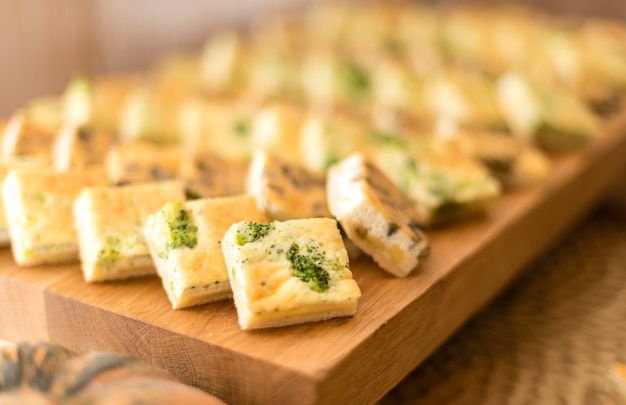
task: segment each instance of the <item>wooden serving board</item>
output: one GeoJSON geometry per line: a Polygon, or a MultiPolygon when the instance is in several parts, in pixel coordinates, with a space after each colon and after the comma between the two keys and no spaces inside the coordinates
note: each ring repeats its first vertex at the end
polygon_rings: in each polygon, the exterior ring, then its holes
{"type": "Polygon", "coordinates": [[[417,272],[404,279],[392,278],[367,259],[352,262],[351,267],[362,292],[357,314],[353,317],[269,330],[242,331],[238,325],[234,306],[231,300],[183,310],[173,311],[158,278],[152,277],[120,282],[89,285],[84,282],[78,264],[29,268],[18,268],[13,261],[9,249],[0,250],[0,337],[10,341],[42,339],[58,343],[80,352],[91,350],[110,351],[133,355],[170,370],[184,382],[203,388],[230,403],[277,403],[284,404],[329,403],[362,404],[378,400],[506,285],[526,265],[558,240],[626,171],[626,117],[620,117],[607,128],[605,136],[582,151],[555,159],[555,169],[549,179],[538,187],[507,194],[492,205],[485,216],[431,232],[432,254],[417,272]]]}

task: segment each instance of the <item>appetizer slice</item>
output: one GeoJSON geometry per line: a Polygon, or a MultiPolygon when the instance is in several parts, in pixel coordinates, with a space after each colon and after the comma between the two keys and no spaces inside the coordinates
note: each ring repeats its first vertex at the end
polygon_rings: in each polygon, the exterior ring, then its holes
{"type": "Polygon", "coordinates": [[[325,175],[315,172],[311,172],[301,167],[284,162],[267,152],[260,150],[254,154],[249,171],[247,182],[247,192],[255,197],[259,208],[266,212],[270,219],[282,221],[290,219],[317,217],[331,217],[326,201],[325,175]]]}
{"type": "Polygon", "coordinates": [[[346,157],[351,153],[362,148],[369,129],[364,118],[344,111],[324,112],[316,111],[310,113],[303,124],[300,136],[300,151],[302,158],[302,162],[308,169],[316,171],[323,172],[333,164],[346,157]]]}
{"type": "Polygon", "coordinates": [[[197,200],[188,202],[168,203],[158,212],[148,218],[145,229],[145,234],[156,268],[173,309],[185,308],[231,297],[232,293],[221,247],[221,240],[228,229],[233,223],[245,220],[264,223],[268,221],[267,217],[257,208],[253,196],[236,196],[230,197],[197,200]]]}
{"type": "Polygon", "coordinates": [[[53,145],[53,165],[56,171],[64,171],[74,168],[80,168],[91,165],[98,164],[104,164],[104,157],[114,142],[114,138],[112,134],[104,130],[84,125],[80,125],[68,124],[60,130],[55,139],[53,145]]]}
{"type": "Polygon", "coordinates": [[[346,30],[350,15],[354,10],[349,4],[340,2],[319,2],[316,6],[311,8],[310,12],[306,15],[306,20],[302,22],[307,36],[319,40],[323,43],[335,44],[336,43],[343,43],[345,39],[346,30]]]}
{"type": "Polygon", "coordinates": [[[172,179],[176,178],[181,164],[182,152],[178,146],[157,145],[146,141],[134,141],[117,144],[110,148],[105,158],[105,162],[108,174],[111,180],[117,184],[123,184],[148,181],[155,181],[172,179]]]}
{"type": "Polygon", "coordinates": [[[196,153],[193,158],[184,159],[180,168],[180,177],[183,181],[188,198],[192,199],[199,198],[219,197],[243,194],[245,190],[246,177],[248,169],[248,165],[242,162],[228,159],[214,153],[207,152],[205,153],[196,153]]]}
{"type": "Polygon", "coordinates": [[[126,98],[135,88],[137,84],[137,76],[116,74],[111,76],[103,75],[93,77],[82,75],[76,77],[70,81],[61,98],[63,123],[75,125],[87,124],[110,132],[117,131],[122,111],[126,98]]]}
{"type": "Polygon", "coordinates": [[[229,159],[244,162],[249,160],[251,152],[251,138],[253,117],[257,110],[256,102],[250,99],[227,96],[223,97],[198,97],[192,98],[185,102],[181,108],[179,121],[183,147],[187,153],[200,153],[209,152],[223,156],[229,159]]]}
{"type": "Polygon", "coordinates": [[[43,127],[35,122],[27,110],[19,110],[14,113],[6,124],[0,138],[0,157],[5,158],[15,156],[35,154],[41,154],[50,155],[52,146],[57,128],[52,129],[43,127]]]}
{"type": "Polygon", "coordinates": [[[313,218],[263,224],[243,221],[232,225],[223,238],[222,247],[241,327],[245,329],[276,327],[323,320],[343,316],[353,316],[356,312],[358,299],[361,294],[349,268],[348,257],[336,221],[330,218],[313,218]]]}
{"type": "MultiPolygon", "coordinates": [[[[40,167],[44,170],[46,170],[47,160],[44,156],[36,155],[31,156],[27,155],[25,156],[16,157],[0,161],[0,184],[2,184],[12,168],[31,168],[40,167]]],[[[8,246],[10,242],[7,217],[5,212],[3,200],[4,199],[0,198],[0,246],[8,246]]]]}
{"type": "Polygon", "coordinates": [[[597,119],[581,100],[577,98],[565,88],[540,84],[519,73],[509,72],[501,77],[498,82],[498,98],[500,107],[508,123],[514,134],[524,141],[530,142],[550,151],[558,151],[582,146],[599,136],[599,123],[597,119]]]}
{"type": "Polygon", "coordinates": [[[94,169],[56,173],[47,170],[24,168],[13,168],[6,177],[3,187],[3,198],[11,242],[13,257],[19,266],[29,266],[41,264],[78,261],[78,242],[72,214],[72,203],[84,187],[103,185],[106,181],[104,170],[94,169]]]}
{"type": "Polygon", "coordinates": [[[247,41],[239,34],[235,32],[226,31],[210,37],[205,44],[201,58],[201,80],[203,88],[209,92],[228,92],[241,90],[245,84],[249,66],[250,47],[247,41]]]}
{"type": "Polygon", "coordinates": [[[373,73],[373,96],[377,105],[381,108],[386,110],[399,111],[409,114],[425,122],[430,119],[429,114],[426,114],[427,109],[425,105],[424,94],[424,90],[425,84],[423,79],[415,73],[408,63],[390,58],[379,61],[373,73]]]}
{"type": "Polygon", "coordinates": [[[163,144],[179,142],[178,121],[178,113],[180,106],[187,95],[173,86],[169,87],[155,82],[147,82],[133,87],[125,98],[120,113],[119,130],[121,140],[128,141],[143,140],[163,144]]]}
{"type": "Polygon", "coordinates": [[[387,177],[413,200],[422,224],[427,226],[455,221],[483,211],[488,203],[500,195],[501,188],[499,183],[482,164],[462,152],[454,145],[436,138],[424,137],[405,140],[396,139],[385,147],[381,147],[368,155],[387,177]]]}
{"type": "Polygon", "coordinates": [[[559,82],[563,83],[573,92],[594,107],[601,107],[599,112],[603,112],[603,107],[608,107],[613,104],[612,99],[621,97],[626,86],[626,58],[614,49],[607,49],[608,41],[602,44],[590,41],[582,36],[582,30],[569,30],[556,28],[547,33],[541,42],[546,68],[554,74],[559,82]]]}
{"type": "Polygon", "coordinates": [[[412,201],[403,193],[374,165],[358,153],[347,158],[330,169],[328,173],[328,202],[332,213],[337,219],[351,240],[378,263],[382,269],[397,277],[404,277],[414,270],[429,251],[428,241],[421,229],[417,212],[412,201]]]}
{"type": "MultiPolygon", "coordinates": [[[[348,13],[346,16],[346,22],[344,34],[342,39],[345,45],[359,53],[376,53],[380,54],[389,53],[400,53],[404,50],[403,45],[398,37],[398,17],[397,12],[401,7],[397,3],[385,2],[367,2],[359,5],[357,13],[348,13]]],[[[407,11],[408,7],[404,7],[401,11],[407,11]]]]}
{"type": "Polygon", "coordinates": [[[490,30],[494,18],[487,8],[476,5],[448,7],[441,16],[440,26],[442,47],[446,54],[455,64],[476,69],[481,69],[493,74],[497,74],[500,66],[494,52],[490,30]]]}
{"type": "Polygon", "coordinates": [[[475,74],[455,69],[449,69],[448,71],[440,72],[432,76],[425,82],[424,95],[424,102],[434,121],[450,122],[464,128],[473,128],[497,131],[503,131],[507,129],[505,120],[498,108],[495,92],[495,85],[483,77],[475,74]]]}
{"type": "Polygon", "coordinates": [[[302,59],[302,52],[307,48],[284,42],[301,41],[303,40],[293,32],[277,34],[283,38],[268,38],[274,34],[264,33],[255,34],[255,46],[251,52],[247,74],[246,92],[256,97],[263,99],[270,98],[277,95],[291,99],[303,99],[303,90],[300,75],[302,59]]]}
{"type": "Polygon", "coordinates": [[[287,163],[298,164],[302,161],[302,156],[299,143],[299,136],[304,121],[306,117],[306,110],[298,104],[285,102],[272,102],[259,110],[253,122],[251,140],[253,148],[263,149],[268,151],[287,163]]]}
{"type": "Polygon", "coordinates": [[[551,165],[550,161],[546,154],[534,146],[525,143],[514,137],[502,134],[478,131],[469,132],[465,131],[460,131],[450,136],[450,141],[459,147],[462,152],[482,162],[489,170],[505,187],[510,188],[536,184],[546,179],[550,173],[551,165]]]}
{"type": "Polygon", "coordinates": [[[168,202],[185,201],[183,186],[177,180],[151,183],[134,184],[118,187],[109,186],[86,188],[76,200],[74,206],[74,221],[78,234],[81,261],[84,278],[88,282],[104,281],[128,278],[152,274],[155,272],[143,231],[147,218],[168,202]]]}
{"type": "Polygon", "coordinates": [[[55,96],[46,96],[44,97],[38,97],[28,102],[26,106],[18,111],[23,111],[25,113],[28,123],[44,133],[52,135],[55,134],[62,125],[64,121],[63,114],[63,107],[61,97],[55,96]]]}
{"type": "Polygon", "coordinates": [[[151,80],[166,88],[174,89],[182,94],[193,94],[202,91],[201,76],[201,56],[200,52],[193,51],[189,52],[175,52],[164,55],[155,61],[156,62],[151,70],[152,75],[151,80]]]}
{"type": "Polygon", "coordinates": [[[92,105],[91,101],[93,94],[93,84],[90,78],[86,76],[77,76],[68,84],[62,97],[63,117],[63,121],[67,124],[74,126],[84,124],[90,121],[92,117],[92,105]]]}
{"type": "Polygon", "coordinates": [[[302,70],[302,82],[307,99],[314,105],[334,105],[351,104],[355,106],[363,106],[372,100],[372,80],[367,65],[359,61],[334,52],[329,48],[319,48],[313,50],[304,58],[302,70]]]}

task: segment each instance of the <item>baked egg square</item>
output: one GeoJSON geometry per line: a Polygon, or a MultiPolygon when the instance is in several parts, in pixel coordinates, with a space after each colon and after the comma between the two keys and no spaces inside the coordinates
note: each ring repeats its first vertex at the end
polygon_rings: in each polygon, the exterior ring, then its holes
{"type": "Polygon", "coordinates": [[[331,218],[307,218],[267,224],[245,221],[233,224],[223,237],[222,248],[241,328],[251,329],[283,326],[355,315],[357,308],[357,302],[361,293],[349,267],[348,256],[336,220],[331,218]]]}
{"type": "Polygon", "coordinates": [[[2,193],[13,257],[18,266],[28,266],[74,262],[79,260],[77,235],[74,225],[72,213],[72,205],[75,199],[85,187],[105,184],[107,180],[104,170],[97,168],[59,173],[37,167],[14,167],[8,173],[3,184],[2,193]]]}
{"type": "Polygon", "coordinates": [[[148,218],[145,229],[145,235],[156,268],[173,309],[180,309],[232,297],[232,292],[222,252],[221,243],[223,235],[233,223],[244,220],[259,222],[268,222],[266,215],[257,207],[255,199],[248,195],[229,197],[200,199],[195,201],[169,203],[156,213],[148,218]]]}
{"type": "Polygon", "coordinates": [[[110,186],[85,188],[74,203],[74,219],[78,236],[79,250],[84,278],[86,282],[97,282],[124,279],[155,274],[155,270],[143,232],[147,218],[168,202],[186,200],[181,182],[176,181],[136,183],[117,187],[110,186]]]}

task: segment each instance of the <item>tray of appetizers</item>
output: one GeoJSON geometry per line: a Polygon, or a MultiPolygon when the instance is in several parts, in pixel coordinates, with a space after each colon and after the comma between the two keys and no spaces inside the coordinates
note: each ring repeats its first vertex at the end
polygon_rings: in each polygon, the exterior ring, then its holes
{"type": "Polygon", "coordinates": [[[487,9],[477,6],[434,9],[411,3],[359,5],[319,5],[303,13],[266,22],[249,33],[225,32],[209,37],[204,49],[190,55],[165,57],[144,74],[75,78],[62,95],[34,100],[0,124],[0,169],[3,210],[0,239],[8,246],[0,252],[0,337],[11,341],[45,339],[79,351],[98,350],[130,354],[166,368],[183,380],[233,403],[360,403],[376,401],[514,278],[521,269],[558,240],[626,171],[626,118],[621,103],[626,80],[626,28],[612,21],[555,17],[512,6],[487,9]]]}

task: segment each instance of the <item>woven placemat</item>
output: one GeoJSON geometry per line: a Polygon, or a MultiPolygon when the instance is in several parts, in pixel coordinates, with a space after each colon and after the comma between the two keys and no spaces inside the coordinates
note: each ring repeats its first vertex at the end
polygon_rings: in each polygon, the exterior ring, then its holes
{"type": "Polygon", "coordinates": [[[495,404],[581,404],[585,405],[602,404],[606,399],[607,373],[618,356],[624,357],[626,340],[626,220],[623,215],[605,208],[599,210],[572,232],[553,250],[533,265],[503,294],[485,310],[467,324],[429,359],[409,375],[380,402],[385,405],[400,404],[495,404]]]}

